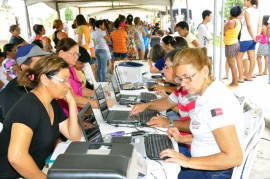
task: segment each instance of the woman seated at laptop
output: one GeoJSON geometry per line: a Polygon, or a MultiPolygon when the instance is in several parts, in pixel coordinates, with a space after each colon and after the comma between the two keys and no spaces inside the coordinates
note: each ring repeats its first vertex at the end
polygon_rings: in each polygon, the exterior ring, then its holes
{"type": "Polygon", "coordinates": [[[242,163],[243,155],[239,140],[244,131],[243,130],[244,117],[243,114],[242,109],[235,95],[219,81],[214,81],[212,74],[212,65],[210,60],[207,55],[207,48],[189,48],[177,53],[174,59],[173,69],[175,76],[175,81],[191,95],[197,94],[200,96],[196,101],[195,113],[191,116],[190,129],[192,134],[184,136],[179,133],[177,128],[170,128],[167,132],[168,136],[174,138],[178,143],[191,144],[191,157],[187,157],[180,153],[174,150],[166,149],[160,153],[160,158],[169,157],[165,162],[174,162],[187,169],[181,171],[178,178],[231,178],[233,167],[238,166],[242,163]]]}
{"type": "MultiPolygon", "coordinates": [[[[82,83],[79,79],[75,71],[74,67],[80,55],[79,51],[79,47],[78,45],[73,39],[69,38],[66,38],[59,41],[57,46],[56,47],[56,53],[66,61],[69,65],[70,78],[69,80],[71,87],[71,91],[74,96],[77,105],[79,109],[84,107],[85,104],[89,102],[93,108],[98,108],[98,104],[97,100],[93,100],[89,98],[96,93],[94,91],[82,86],[84,85],[82,83]]],[[[58,100],[66,115],[67,114],[68,116],[68,107],[67,103],[63,100],[58,100]]],[[[108,106],[111,107],[113,106],[113,101],[109,99],[107,101],[108,106]]]]}
{"type": "Polygon", "coordinates": [[[52,151],[59,136],[60,131],[67,139],[74,141],[79,141],[81,138],[81,131],[78,123],[76,103],[70,90],[69,79],[69,65],[61,58],[55,55],[50,55],[39,60],[32,69],[27,69],[18,75],[18,79],[19,85],[27,87],[34,87],[32,91],[24,95],[10,110],[6,117],[2,132],[0,134],[0,178],[17,178],[21,177],[26,178],[46,178],[45,174],[41,171],[45,164],[45,160],[52,151]],[[56,98],[65,100],[69,107],[70,114],[69,118],[65,115],[56,100],[56,98]]]}

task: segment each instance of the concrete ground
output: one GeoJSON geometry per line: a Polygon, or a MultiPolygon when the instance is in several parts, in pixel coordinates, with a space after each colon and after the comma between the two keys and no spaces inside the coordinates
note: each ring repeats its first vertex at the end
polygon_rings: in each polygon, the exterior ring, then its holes
{"type": "MultiPolygon", "coordinates": [[[[267,93],[270,92],[270,84],[268,84],[268,77],[267,75],[265,76],[260,76],[256,78],[255,79],[254,77],[252,82],[246,81],[244,83],[240,83],[240,87],[237,89],[233,89],[236,94],[243,95],[247,98],[253,103],[261,107],[264,111],[266,126],[265,131],[262,138],[260,140],[258,146],[257,154],[255,159],[253,162],[251,173],[249,177],[249,179],[270,179],[270,151],[268,147],[270,147],[270,95],[267,93]]],[[[231,80],[224,80],[224,83],[228,84],[231,80]]]]}

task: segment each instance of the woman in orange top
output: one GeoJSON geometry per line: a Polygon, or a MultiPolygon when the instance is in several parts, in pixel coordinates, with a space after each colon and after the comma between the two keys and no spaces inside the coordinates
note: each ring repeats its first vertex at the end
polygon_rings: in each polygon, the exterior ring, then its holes
{"type": "Polygon", "coordinates": [[[113,72],[114,61],[122,60],[126,60],[127,58],[127,43],[128,39],[127,32],[125,30],[121,30],[120,28],[121,23],[119,19],[117,19],[114,21],[114,25],[115,29],[110,35],[113,43],[113,54],[114,58],[113,63],[111,67],[113,69],[111,69],[113,72]]]}
{"type": "Polygon", "coordinates": [[[77,31],[78,37],[77,41],[78,45],[84,47],[90,54],[89,42],[90,44],[90,30],[87,24],[86,20],[83,15],[80,14],[76,16],[77,31]]]}

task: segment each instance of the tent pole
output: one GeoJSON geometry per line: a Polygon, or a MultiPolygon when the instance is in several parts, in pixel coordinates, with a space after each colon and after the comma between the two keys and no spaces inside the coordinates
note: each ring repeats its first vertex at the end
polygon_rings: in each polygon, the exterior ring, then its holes
{"type": "Polygon", "coordinates": [[[189,24],[190,21],[188,20],[190,19],[189,14],[189,5],[188,0],[186,0],[186,8],[187,16],[186,17],[187,21],[185,21],[189,24]]]}
{"type": "Polygon", "coordinates": [[[30,28],[31,30],[29,17],[28,8],[26,4],[26,0],[24,0],[25,8],[26,17],[27,27],[28,39],[29,41],[29,39],[32,35],[30,28]]]}
{"type": "Polygon", "coordinates": [[[58,19],[62,19],[61,18],[59,7],[57,2],[56,1],[55,5],[58,18],[58,19]]]}
{"type": "Polygon", "coordinates": [[[222,68],[223,64],[224,64],[223,59],[224,55],[223,54],[224,50],[223,49],[223,43],[224,35],[223,37],[224,31],[224,2],[225,4],[224,0],[222,0],[222,9],[221,24],[221,31],[220,46],[220,57],[219,72],[219,79],[220,81],[222,77],[222,73],[224,68],[222,68]]]}
{"type": "Polygon", "coordinates": [[[174,21],[173,12],[172,5],[173,7],[172,0],[170,0],[170,14],[171,28],[172,32],[174,32],[174,21]]]}
{"type": "Polygon", "coordinates": [[[217,65],[216,50],[216,43],[217,27],[217,4],[216,0],[214,0],[214,27],[213,42],[213,60],[212,58],[213,66],[213,74],[215,78],[216,79],[220,79],[218,78],[217,77],[217,73],[216,75],[217,70],[217,66],[216,63],[217,65]]]}

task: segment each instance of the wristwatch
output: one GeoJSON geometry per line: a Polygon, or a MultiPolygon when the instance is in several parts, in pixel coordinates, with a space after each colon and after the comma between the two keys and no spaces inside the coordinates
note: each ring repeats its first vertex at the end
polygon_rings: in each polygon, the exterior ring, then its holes
{"type": "Polygon", "coordinates": [[[174,123],[173,119],[172,121],[171,119],[169,122],[169,127],[173,127],[174,123]]]}

